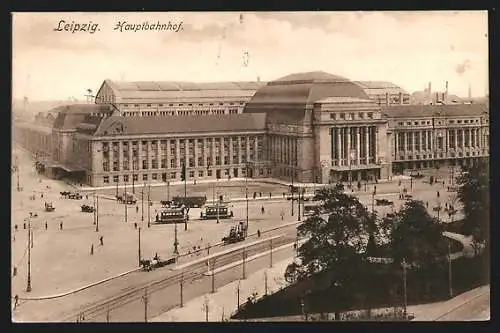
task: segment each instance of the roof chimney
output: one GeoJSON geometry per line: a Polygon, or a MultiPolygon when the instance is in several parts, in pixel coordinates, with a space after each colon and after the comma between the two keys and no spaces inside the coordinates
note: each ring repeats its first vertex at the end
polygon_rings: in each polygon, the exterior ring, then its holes
{"type": "Polygon", "coordinates": [[[387,105],[391,104],[389,102],[389,96],[388,92],[385,93],[386,105],[387,105]]]}
{"type": "Polygon", "coordinates": [[[436,105],[439,101],[439,93],[437,92],[436,91],[435,96],[436,96],[435,101],[436,105]]]}
{"type": "Polygon", "coordinates": [[[442,93],[442,102],[445,103],[446,99],[446,93],[442,93]]]}
{"type": "Polygon", "coordinates": [[[399,92],[399,104],[401,104],[402,106],[403,102],[403,92],[399,92]]]}

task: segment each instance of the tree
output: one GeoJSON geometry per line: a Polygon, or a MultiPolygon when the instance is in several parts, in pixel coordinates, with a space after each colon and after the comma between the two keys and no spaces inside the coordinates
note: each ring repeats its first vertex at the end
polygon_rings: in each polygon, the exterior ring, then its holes
{"type": "Polygon", "coordinates": [[[432,267],[438,262],[442,262],[442,257],[446,255],[447,251],[447,245],[442,235],[444,229],[437,219],[430,215],[422,201],[413,200],[408,202],[391,218],[385,219],[385,223],[391,223],[391,245],[394,262],[399,264],[404,259],[409,263],[422,268],[428,267],[432,267]]]}
{"type": "Polygon", "coordinates": [[[427,296],[429,293],[429,288],[433,279],[444,271],[447,251],[447,244],[446,240],[442,234],[444,229],[437,219],[430,215],[422,201],[411,200],[407,202],[393,217],[384,219],[384,223],[389,224],[390,232],[392,258],[395,269],[399,270],[404,261],[414,269],[420,272],[420,283],[424,286],[427,296]]]}
{"type": "Polygon", "coordinates": [[[299,237],[308,237],[306,241],[298,250],[298,260],[288,266],[285,275],[288,282],[294,282],[311,277],[318,273],[329,271],[332,275],[331,285],[336,287],[335,294],[340,297],[356,287],[352,284],[359,272],[364,259],[369,236],[367,229],[369,214],[366,208],[354,196],[343,193],[339,185],[332,189],[320,189],[313,199],[321,202],[321,209],[306,220],[297,228],[299,237]]]}
{"type": "Polygon", "coordinates": [[[490,218],[489,217],[490,210],[489,193],[489,165],[487,161],[481,161],[471,167],[465,169],[466,172],[462,173],[458,178],[459,189],[458,190],[458,198],[462,204],[465,217],[462,229],[462,232],[467,235],[472,235],[476,241],[488,243],[490,218]]]}

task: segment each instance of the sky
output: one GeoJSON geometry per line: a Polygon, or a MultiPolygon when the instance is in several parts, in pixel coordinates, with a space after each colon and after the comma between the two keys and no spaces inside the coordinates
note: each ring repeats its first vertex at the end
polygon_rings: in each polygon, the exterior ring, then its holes
{"type": "Polygon", "coordinates": [[[84,100],[88,88],[96,93],[104,79],[124,81],[256,81],[258,76],[262,81],[270,81],[296,72],[323,71],[353,80],[393,82],[409,92],[422,91],[431,81],[433,91],[443,91],[448,80],[450,94],[467,97],[470,84],[473,97],[486,95],[488,88],[488,15],[486,11],[396,12],[372,12],[236,12],[72,13],[14,13],[12,21],[12,72],[13,98],[20,99],[26,96],[31,100],[65,100],[71,97],[84,100]],[[140,25],[144,22],[153,25],[171,23],[178,31],[141,30],[137,31],[125,30],[133,24],[140,25]],[[86,31],[64,31],[64,24],[80,24],[86,31]],[[115,29],[120,22],[124,30],[115,29]]]}

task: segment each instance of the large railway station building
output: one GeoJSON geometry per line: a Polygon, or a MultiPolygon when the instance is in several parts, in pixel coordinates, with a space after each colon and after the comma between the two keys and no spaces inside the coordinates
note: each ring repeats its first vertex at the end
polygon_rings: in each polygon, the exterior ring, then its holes
{"type": "Polygon", "coordinates": [[[407,94],[393,85],[385,85],[389,89],[385,94],[371,84],[351,81],[342,77],[322,72],[292,74],[270,82],[230,82],[208,83],[164,82],[116,82],[105,80],[97,94],[95,104],[67,106],[51,112],[45,121],[38,119],[37,124],[20,122],[14,124],[14,140],[40,156],[44,156],[43,162],[51,174],[77,177],[83,182],[93,186],[111,185],[117,183],[179,181],[182,165],[186,166],[188,180],[239,177],[265,178],[270,177],[289,181],[327,183],[340,181],[386,179],[408,170],[470,164],[489,155],[489,106],[478,104],[459,104],[409,105],[407,94]]]}

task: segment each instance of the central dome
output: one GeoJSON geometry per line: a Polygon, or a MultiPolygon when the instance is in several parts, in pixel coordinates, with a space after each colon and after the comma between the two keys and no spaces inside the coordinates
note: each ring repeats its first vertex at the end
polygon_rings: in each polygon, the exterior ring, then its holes
{"type": "Polygon", "coordinates": [[[334,75],[321,71],[317,71],[313,72],[295,73],[278,79],[269,83],[272,85],[287,84],[307,83],[320,82],[350,82],[348,79],[340,76],[334,75]]]}
{"type": "Polygon", "coordinates": [[[274,81],[269,82],[258,90],[247,104],[245,108],[244,112],[253,113],[266,112],[268,115],[268,119],[275,119],[277,121],[296,121],[299,119],[303,119],[306,109],[311,109],[314,103],[322,99],[330,97],[345,97],[369,100],[369,97],[361,87],[346,78],[320,71],[308,72],[291,74],[274,81]]]}

